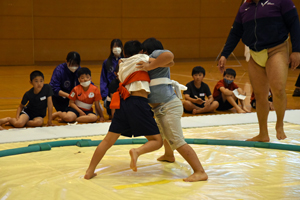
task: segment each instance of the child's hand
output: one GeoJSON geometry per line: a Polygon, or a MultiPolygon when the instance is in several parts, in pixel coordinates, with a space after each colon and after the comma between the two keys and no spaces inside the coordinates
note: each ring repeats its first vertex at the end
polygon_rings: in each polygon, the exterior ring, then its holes
{"type": "Polygon", "coordinates": [[[105,122],[105,121],[104,117],[101,117],[97,120],[100,122],[105,122]]]}
{"type": "Polygon", "coordinates": [[[53,121],[49,122],[48,121],[47,126],[57,126],[51,122],[53,121]]]}
{"type": "Polygon", "coordinates": [[[78,113],[81,115],[79,116],[85,116],[87,115],[83,112],[78,113]]]}
{"type": "Polygon", "coordinates": [[[141,70],[149,71],[147,69],[150,63],[142,61],[141,61],[136,64],[136,68],[143,69],[141,70]]]}
{"type": "Polygon", "coordinates": [[[195,101],[194,103],[196,103],[200,105],[206,102],[204,101],[200,98],[199,98],[195,95],[196,100],[195,101]]]}

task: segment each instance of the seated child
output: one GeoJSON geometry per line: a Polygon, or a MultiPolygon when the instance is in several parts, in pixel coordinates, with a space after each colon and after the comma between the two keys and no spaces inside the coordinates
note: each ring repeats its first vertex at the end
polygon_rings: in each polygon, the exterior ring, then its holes
{"type": "Polygon", "coordinates": [[[9,124],[17,128],[20,128],[25,126],[32,127],[38,127],[42,126],[44,122],[44,118],[46,115],[47,106],[48,108],[48,121],[47,125],[49,126],[53,125],[51,119],[53,108],[52,98],[53,92],[51,86],[48,84],[44,84],[44,76],[42,72],[38,71],[33,71],[30,75],[30,83],[34,86],[30,90],[25,93],[19,106],[16,113],[16,118],[12,118],[8,117],[0,119],[0,125],[5,124],[9,124]]]}
{"type": "Polygon", "coordinates": [[[243,95],[247,94],[233,82],[236,76],[236,74],[235,70],[229,68],[225,70],[223,75],[224,79],[218,81],[214,89],[213,96],[213,98],[219,102],[219,107],[216,109],[221,111],[228,110],[234,107],[238,113],[243,113],[250,112],[246,107],[244,101],[244,100],[239,99],[234,95],[233,91],[237,88],[238,93],[243,95]],[[241,105],[241,107],[238,106],[238,100],[240,101],[241,105]]]}
{"type": "MultiPolygon", "coordinates": [[[[117,90],[119,86],[120,81],[118,77],[119,67],[119,65],[117,65],[115,69],[114,73],[116,76],[116,78],[112,80],[110,84],[109,85],[108,89],[109,95],[110,98],[107,98],[107,103],[109,107],[111,100],[111,99],[113,95],[113,92],[114,94],[117,90]]],[[[113,118],[115,111],[115,109],[110,109],[111,111],[111,117],[113,118]]]]}
{"type": "Polygon", "coordinates": [[[100,115],[99,121],[103,122],[104,118],[102,110],[101,110],[99,101],[102,99],[100,94],[100,90],[96,86],[91,84],[91,72],[87,67],[83,67],[78,70],[78,80],[80,85],[75,86],[72,90],[69,95],[69,106],[66,112],[60,112],[53,113],[52,118],[53,120],[58,117],[62,120],[59,121],[72,122],[76,121],[80,123],[89,123],[97,121],[97,117],[93,110],[92,106],[93,102],[97,111],[100,115]]]}
{"type": "MultiPolygon", "coordinates": [[[[269,90],[269,94],[268,98],[269,104],[269,109],[271,110],[275,110],[273,104],[272,99],[272,95],[271,90],[269,90]]],[[[253,108],[256,109],[256,101],[254,92],[253,91],[250,99],[250,103],[253,108]]]]}
{"type": "Polygon", "coordinates": [[[95,171],[96,167],[103,157],[108,149],[112,146],[121,135],[129,137],[145,136],[148,141],[143,145],[137,148],[132,148],[129,152],[131,158],[130,167],[133,171],[137,171],[136,163],[139,156],[146,153],[160,149],[163,143],[158,127],[153,117],[153,113],[150,106],[149,106],[147,97],[150,92],[149,84],[150,80],[148,72],[137,68],[136,64],[140,61],[149,62],[150,60],[148,55],[140,54],[142,47],[140,42],[136,40],[126,42],[124,46],[124,53],[125,57],[119,61],[119,70],[118,77],[121,82],[117,92],[113,96],[110,107],[116,109],[115,113],[108,132],[104,139],[98,146],[95,151],[89,166],[84,177],[86,179],[92,178],[96,175],[95,171]],[[118,101],[115,100],[119,98],[119,91],[121,95],[120,106],[118,101]]]}
{"type": "Polygon", "coordinates": [[[186,84],[187,88],[183,93],[185,97],[185,101],[183,101],[184,112],[187,113],[197,114],[215,111],[219,105],[219,103],[213,99],[209,86],[206,83],[202,82],[204,77],[205,77],[205,70],[202,66],[197,66],[193,68],[192,72],[192,76],[194,80],[186,84]],[[205,96],[207,96],[209,100],[205,101],[205,100],[205,96]]]}

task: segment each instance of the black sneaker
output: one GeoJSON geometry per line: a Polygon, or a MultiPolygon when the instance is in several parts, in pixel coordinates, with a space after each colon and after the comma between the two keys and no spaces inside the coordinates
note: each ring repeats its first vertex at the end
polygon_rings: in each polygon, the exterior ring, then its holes
{"type": "Polygon", "coordinates": [[[300,89],[296,88],[294,91],[294,92],[292,96],[296,97],[300,97],[300,89]]]}

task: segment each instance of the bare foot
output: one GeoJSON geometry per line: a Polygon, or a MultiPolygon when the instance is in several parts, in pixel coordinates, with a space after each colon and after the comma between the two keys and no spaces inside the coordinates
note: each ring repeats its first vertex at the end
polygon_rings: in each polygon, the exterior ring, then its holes
{"type": "Polygon", "coordinates": [[[0,130],[7,130],[5,129],[1,126],[0,125],[0,130]]]}
{"type": "Polygon", "coordinates": [[[254,137],[246,140],[247,141],[252,141],[265,142],[269,142],[270,140],[269,136],[263,137],[259,135],[258,135],[254,137]]]}
{"type": "Polygon", "coordinates": [[[276,133],[277,131],[276,136],[278,140],[283,140],[287,138],[287,135],[286,137],[285,133],[283,129],[283,126],[280,126],[276,124],[276,133]]]}
{"type": "Polygon", "coordinates": [[[11,118],[12,117],[8,117],[0,119],[0,125],[8,123],[11,118]]]}
{"type": "Polygon", "coordinates": [[[246,113],[246,111],[245,111],[239,107],[236,109],[237,113],[246,113]]]}
{"type": "Polygon", "coordinates": [[[206,181],[208,178],[207,174],[204,172],[198,172],[196,173],[195,173],[184,179],[183,180],[183,181],[188,182],[204,181],[206,181]]]}
{"type": "Polygon", "coordinates": [[[246,113],[250,113],[252,111],[249,111],[245,106],[242,108],[246,113]]]}
{"type": "Polygon", "coordinates": [[[160,157],[156,160],[164,162],[168,162],[172,163],[175,162],[175,157],[173,156],[168,156],[164,155],[160,157]]]}
{"type": "Polygon", "coordinates": [[[136,172],[137,171],[137,167],[136,166],[137,160],[139,156],[137,150],[133,148],[133,149],[130,150],[129,153],[131,157],[130,167],[132,170],[136,172]]]}
{"type": "Polygon", "coordinates": [[[195,109],[193,109],[192,114],[195,115],[197,114],[197,110],[195,109]]]}
{"type": "Polygon", "coordinates": [[[52,120],[54,120],[58,117],[61,112],[61,111],[57,112],[56,112],[52,114],[52,120]]]}
{"type": "Polygon", "coordinates": [[[93,172],[95,171],[91,171],[87,170],[85,175],[84,178],[85,179],[90,179],[98,175],[95,173],[93,172]]]}

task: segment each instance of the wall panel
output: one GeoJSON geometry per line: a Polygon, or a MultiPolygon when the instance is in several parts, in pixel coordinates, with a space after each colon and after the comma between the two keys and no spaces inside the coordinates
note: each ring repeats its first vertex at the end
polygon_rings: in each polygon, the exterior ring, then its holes
{"type": "Polygon", "coordinates": [[[48,16],[52,17],[53,16],[68,17],[72,16],[73,17],[112,17],[121,17],[121,6],[122,0],[78,0],[34,0],[33,4],[34,16],[48,16]]]}
{"type": "Polygon", "coordinates": [[[163,38],[170,38],[174,39],[176,38],[180,39],[185,38],[199,38],[199,27],[200,23],[199,18],[148,18],[150,19],[144,18],[126,18],[122,20],[122,38],[139,38],[143,37],[144,38],[152,37],[163,38]]]}
{"type": "Polygon", "coordinates": [[[128,18],[181,18],[185,17],[190,18],[200,18],[200,0],[157,0],[145,1],[127,0],[123,0],[122,3],[122,9],[123,17],[128,18]]]}
{"type": "Polygon", "coordinates": [[[34,31],[35,39],[59,39],[57,40],[66,39],[76,39],[80,40],[89,39],[102,39],[121,38],[121,18],[87,18],[65,17],[61,18],[57,17],[34,17],[34,31]]]}
{"type": "Polygon", "coordinates": [[[59,61],[64,62],[68,53],[71,51],[77,51],[81,55],[81,59],[86,61],[89,60],[104,60],[109,56],[110,52],[110,45],[111,39],[107,40],[35,40],[34,49],[35,47],[35,61],[59,61]]]}

